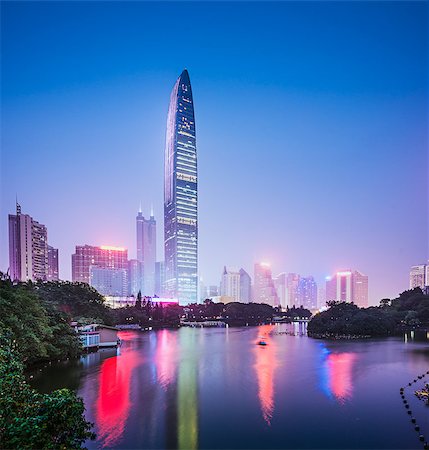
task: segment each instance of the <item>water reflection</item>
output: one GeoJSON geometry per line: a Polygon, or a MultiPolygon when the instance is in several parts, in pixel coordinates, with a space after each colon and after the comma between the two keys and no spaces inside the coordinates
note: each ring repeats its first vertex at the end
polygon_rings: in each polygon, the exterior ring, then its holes
{"type": "Polygon", "coordinates": [[[177,337],[177,332],[169,330],[162,330],[157,333],[158,340],[156,348],[155,361],[157,371],[158,383],[166,389],[174,380],[176,375],[176,369],[177,365],[176,360],[178,350],[177,337]]]}
{"type": "Polygon", "coordinates": [[[128,418],[131,405],[130,393],[131,377],[133,371],[139,364],[141,359],[138,353],[134,351],[127,351],[123,355],[115,356],[104,361],[101,366],[99,381],[99,391],[96,406],[96,421],[98,425],[97,436],[98,441],[104,446],[109,447],[116,443],[122,436],[127,418],[128,418]]]}
{"type": "Polygon", "coordinates": [[[276,349],[274,341],[271,337],[270,334],[273,329],[272,325],[264,325],[259,328],[259,336],[255,343],[254,353],[255,355],[255,362],[254,367],[256,374],[258,386],[258,394],[262,415],[266,423],[270,426],[274,410],[274,374],[276,366],[276,358],[275,353],[276,349]],[[268,344],[264,346],[256,345],[262,339],[268,344]]]}
{"type": "Polygon", "coordinates": [[[353,367],[357,358],[357,354],[351,352],[333,353],[327,349],[322,343],[321,347],[322,363],[320,371],[320,383],[323,391],[330,397],[335,397],[341,404],[352,398],[353,392],[353,382],[352,373],[353,367]]]}
{"type": "Polygon", "coordinates": [[[197,387],[198,372],[197,363],[198,359],[198,355],[196,351],[196,337],[199,330],[193,329],[180,330],[179,336],[181,357],[178,372],[178,427],[177,432],[179,449],[198,449],[198,385],[197,387]]]}

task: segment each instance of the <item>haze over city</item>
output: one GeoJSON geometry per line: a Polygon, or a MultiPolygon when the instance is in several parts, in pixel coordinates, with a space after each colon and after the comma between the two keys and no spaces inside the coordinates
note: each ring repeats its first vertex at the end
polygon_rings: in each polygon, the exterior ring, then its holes
{"type": "Polygon", "coordinates": [[[135,218],[140,202],[147,217],[152,204],[158,224],[158,261],[163,259],[163,175],[165,132],[169,94],[178,75],[186,66],[191,76],[195,107],[199,184],[199,271],[206,284],[219,284],[223,266],[243,267],[252,275],[255,261],[270,261],[274,273],[289,272],[314,275],[319,283],[337,269],[356,268],[369,276],[369,299],[373,305],[408,288],[409,267],[428,260],[427,157],[427,27],[423,4],[377,3],[312,4],[310,14],[306,3],[249,4],[243,17],[240,3],[200,4],[78,4],[9,4],[2,9],[2,69],[1,270],[8,270],[7,215],[14,212],[16,195],[24,211],[47,226],[50,244],[60,249],[60,278],[71,279],[71,256],[77,244],[116,245],[128,248],[130,257],[135,257],[135,218]],[[189,15],[193,52],[177,50],[182,24],[174,20],[175,14],[189,15]],[[336,18],[335,32],[325,17],[336,18]],[[215,26],[222,19],[223,34],[215,26]]]}

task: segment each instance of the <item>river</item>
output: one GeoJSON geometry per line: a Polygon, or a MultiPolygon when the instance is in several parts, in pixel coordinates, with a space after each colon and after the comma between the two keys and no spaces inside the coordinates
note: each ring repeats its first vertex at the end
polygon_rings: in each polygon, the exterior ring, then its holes
{"type": "Polygon", "coordinates": [[[119,333],[123,345],[118,349],[107,349],[87,355],[79,361],[68,361],[49,366],[36,373],[32,382],[43,393],[61,387],[75,388],[85,401],[87,419],[95,424],[96,440],[86,444],[88,448],[153,449],[253,449],[270,448],[293,449],[386,449],[423,448],[400,397],[399,389],[406,386],[405,394],[422,433],[429,439],[429,408],[413,396],[413,389],[424,386],[421,380],[409,387],[407,383],[429,370],[429,343],[396,338],[356,341],[327,341],[311,339],[304,335],[288,335],[283,332],[292,329],[287,325],[267,325],[259,327],[163,330],[148,332],[127,331],[119,333]],[[266,346],[256,345],[260,336],[265,336],[266,346]]]}

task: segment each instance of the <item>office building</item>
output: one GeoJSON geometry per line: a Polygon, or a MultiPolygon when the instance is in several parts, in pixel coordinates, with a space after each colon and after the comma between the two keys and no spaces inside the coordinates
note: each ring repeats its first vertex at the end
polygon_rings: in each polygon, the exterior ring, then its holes
{"type": "Polygon", "coordinates": [[[221,285],[220,295],[230,297],[235,301],[240,302],[240,275],[239,270],[235,269],[227,269],[225,265],[222,275],[221,282],[220,287],[221,285]]]}
{"type": "MultiPolygon", "coordinates": [[[[123,269],[127,274],[128,268],[128,254],[127,249],[121,247],[105,246],[100,246],[80,245],[75,247],[75,254],[72,255],[72,281],[77,282],[82,282],[91,284],[90,270],[92,266],[104,269],[123,269]]],[[[95,277],[102,282],[104,277],[112,276],[117,280],[118,276],[113,272],[104,274],[100,272],[96,272],[95,277]]],[[[116,295],[108,293],[104,295],[116,295]]],[[[113,285],[117,281],[112,281],[113,285]]],[[[115,286],[115,291],[117,290],[115,286]]]]}
{"type": "Polygon", "coordinates": [[[142,292],[142,263],[136,259],[132,259],[128,261],[128,284],[129,288],[128,291],[129,295],[136,297],[138,292],[142,292]]]}
{"type": "Polygon", "coordinates": [[[242,268],[241,268],[239,272],[240,276],[240,302],[245,303],[249,303],[252,301],[251,290],[251,278],[249,274],[242,268]]]}
{"type": "Polygon", "coordinates": [[[332,301],[352,302],[361,307],[368,307],[368,278],[369,277],[357,271],[348,270],[341,270],[337,272],[332,276],[326,278],[326,302],[332,301]]]}
{"type": "Polygon", "coordinates": [[[197,157],[194,110],[192,91],[188,71],[184,70],[177,80],[170,95],[170,102],[168,111],[164,167],[165,171],[164,182],[164,239],[165,261],[165,287],[166,295],[179,299],[180,304],[196,303],[198,299],[198,232],[197,209],[197,157]]]}
{"type": "Polygon", "coordinates": [[[312,275],[307,277],[300,277],[297,289],[297,294],[298,302],[299,306],[303,306],[305,308],[311,310],[317,309],[317,285],[312,275]]]}
{"type": "Polygon", "coordinates": [[[295,306],[299,307],[299,301],[298,294],[297,294],[300,277],[300,275],[295,273],[288,273],[287,278],[287,297],[288,301],[287,305],[290,309],[291,308],[295,306]]]}
{"type": "Polygon", "coordinates": [[[279,302],[273,279],[270,265],[266,263],[256,263],[254,266],[254,279],[253,302],[258,303],[264,303],[273,306],[278,306],[279,302]]]}
{"type": "Polygon", "coordinates": [[[129,288],[128,283],[128,275],[126,269],[118,269],[102,267],[91,265],[89,270],[90,276],[90,285],[96,289],[100,294],[110,296],[119,297],[123,297],[128,295],[129,288]]]}
{"type": "Polygon", "coordinates": [[[287,275],[286,273],[282,273],[273,279],[276,290],[280,306],[284,310],[286,309],[289,303],[288,302],[288,294],[287,275]]]}
{"type": "Polygon", "coordinates": [[[15,281],[35,281],[39,280],[46,281],[48,278],[48,253],[47,228],[43,225],[33,219],[30,215],[22,214],[21,207],[17,202],[16,207],[16,214],[9,214],[8,218],[9,230],[9,271],[11,279],[15,281]]]}
{"type": "Polygon", "coordinates": [[[160,262],[156,262],[155,269],[155,294],[159,297],[164,297],[164,292],[165,272],[165,268],[164,261],[158,261],[160,262]]]}
{"type": "Polygon", "coordinates": [[[409,277],[409,288],[412,289],[419,287],[422,289],[429,285],[428,270],[429,265],[422,264],[420,265],[416,265],[411,267],[409,277]]]}
{"type": "Polygon", "coordinates": [[[58,281],[59,279],[59,266],[58,253],[58,249],[54,248],[53,247],[48,245],[48,269],[47,280],[50,281],[58,281]]]}
{"type": "Polygon", "coordinates": [[[143,295],[153,296],[155,292],[155,274],[156,252],[156,221],[152,210],[149,219],[145,219],[140,208],[136,220],[137,253],[137,260],[141,263],[142,269],[142,274],[143,278],[141,287],[143,295]]]}

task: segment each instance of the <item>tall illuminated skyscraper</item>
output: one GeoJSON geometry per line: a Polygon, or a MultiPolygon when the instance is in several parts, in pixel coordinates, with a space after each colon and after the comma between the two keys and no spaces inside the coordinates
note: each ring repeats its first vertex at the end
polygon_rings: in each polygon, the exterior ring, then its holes
{"type": "Polygon", "coordinates": [[[165,260],[165,294],[179,299],[180,304],[196,303],[198,299],[198,233],[197,210],[197,158],[194,110],[191,86],[188,71],[184,70],[176,82],[170,96],[167,123],[164,170],[164,238],[165,260]]]}

